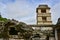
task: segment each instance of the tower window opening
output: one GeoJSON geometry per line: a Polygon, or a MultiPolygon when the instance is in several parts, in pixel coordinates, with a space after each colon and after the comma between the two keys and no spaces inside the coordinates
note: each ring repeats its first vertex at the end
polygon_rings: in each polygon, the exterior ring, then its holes
{"type": "Polygon", "coordinates": [[[42,14],[43,13],[46,13],[46,9],[41,9],[42,14]]]}
{"type": "Polygon", "coordinates": [[[42,20],[45,21],[46,21],[46,17],[42,17],[42,20]]]}

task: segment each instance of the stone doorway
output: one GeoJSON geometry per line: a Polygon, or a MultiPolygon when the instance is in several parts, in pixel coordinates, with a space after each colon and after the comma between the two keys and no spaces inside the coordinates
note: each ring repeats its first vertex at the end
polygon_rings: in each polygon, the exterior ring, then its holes
{"type": "Polygon", "coordinates": [[[10,27],[9,34],[10,35],[18,35],[18,31],[17,30],[16,31],[14,27],[10,27]]]}

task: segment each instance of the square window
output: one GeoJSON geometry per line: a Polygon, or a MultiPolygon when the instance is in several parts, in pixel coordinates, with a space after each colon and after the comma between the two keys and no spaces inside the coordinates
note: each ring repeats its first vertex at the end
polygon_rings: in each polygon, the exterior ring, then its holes
{"type": "Polygon", "coordinates": [[[42,20],[45,21],[46,21],[46,17],[42,17],[42,20]]]}
{"type": "Polygon", "coordinates": [[[42,14],[43,13],[46,13],[46,9],[41,9],[42,14]]]}

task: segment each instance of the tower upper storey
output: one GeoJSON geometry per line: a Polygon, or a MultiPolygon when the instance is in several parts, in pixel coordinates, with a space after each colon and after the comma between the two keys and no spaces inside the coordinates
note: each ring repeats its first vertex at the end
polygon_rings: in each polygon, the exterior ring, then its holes
{"type": "Polygon", "coordinates": [[[49,5],[39,5],[36,10],[37,13],[50,13],[50,7],[47,6],[49,5]]]}
{"type": "Polygon", "coordinates": [[[40,5],[36,8],[37,18],[37,24],[40,25],[48,25],[52,24],[51,18],[50,7],[47,6],[49,5],[40,5]]]}

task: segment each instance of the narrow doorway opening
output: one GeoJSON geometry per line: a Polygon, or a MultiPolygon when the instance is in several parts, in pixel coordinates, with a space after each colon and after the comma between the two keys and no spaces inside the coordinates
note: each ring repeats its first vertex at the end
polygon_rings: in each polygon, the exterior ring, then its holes
{"type": "Polygon", "coordinates": [[[10,35],[18,35],[17,29],[16,31],[14,27],[10,27],[9,34],[10,35]]]}

